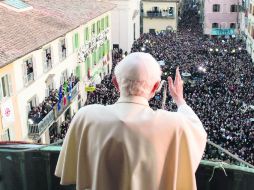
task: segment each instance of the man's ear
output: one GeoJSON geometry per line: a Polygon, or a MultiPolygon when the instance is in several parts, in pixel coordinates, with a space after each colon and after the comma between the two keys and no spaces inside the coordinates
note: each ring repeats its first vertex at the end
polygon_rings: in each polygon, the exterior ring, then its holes
{"type": "Polygon", "coordinates": [[[114,85],[118,92],[120,91],[119,88],[118,82],[117,81],[115,75],[112,76],[112,81],[114,85]]]}
{"type": "Polygon", "coordinates": [[[159,81],[155,83],[152,89],[151,94],[155,94],[155,93],[159,87],[160,85],[160,81],[159,81]]]}

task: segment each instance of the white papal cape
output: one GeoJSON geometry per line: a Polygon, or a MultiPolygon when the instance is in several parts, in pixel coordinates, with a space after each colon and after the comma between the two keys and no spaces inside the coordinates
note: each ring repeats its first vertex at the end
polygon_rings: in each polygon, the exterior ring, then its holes
{"type": "Polygon", "coordinates": [[[92,190],[196,190],[195,172],[201,159],[206,143],[206,134],[199,119],[190,107],[185,104],[180,106],[177,112],[170,112],[162,110],[153,111],[148,105],[147,100],[141,97],[125,97],[119,99],[117,103],[113,105],[104,106],[100,105],[90,105],[83,108],[75,115],[65,138],[56,168],[55,175],[61,177],[61,184],[76,184],[77,190],[91,189],[92,190]]]}

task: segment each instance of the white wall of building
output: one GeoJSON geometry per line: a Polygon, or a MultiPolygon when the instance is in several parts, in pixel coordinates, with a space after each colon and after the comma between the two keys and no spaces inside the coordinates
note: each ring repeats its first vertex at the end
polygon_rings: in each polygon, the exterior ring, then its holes
{"type": "Polygon", "coordinates": [[[112,25],[112,43],[115,44],[119,44],[119,48],[123,49],[123,51],[130,51],[133,43],[134,41],[134,23],[135,25],[135,39],[139,38],[140,34],[140,0],[107,0],[117,5],[117,6],[112,12],[111,27],[112,25]]]}
{"type": "MultiPolygon", "coordinates": [[[[58,89],[60,86],[60,79],[63,72],[67,70],[69,77],[72,72],[75,76],[75,70],[78,64],[80,65],[81,73],[81,79],[79,83],[79,89],[83,105],[86,99],[85,87],[88,81],[87,78],[87,74],[85,71],[85,63],[79,63],[78,58],[78,51],[81,51],[85,46],[84,31],[87,26],[89,27],[89,33],[91,30],[91,25],[107,15],[109,16],[109,25],[110,23],[110,11],[100,16],[70,32],[65,35],[66,49],[67,47],[66,59],[60,62],[59,55],[59,44],[62,37],[55,40],[41,48],[35,51],[30,53],[23,57],[17,60],[13,63],[14,67],[14,76],[13,80],[16,80],[15,86],[17,94],[17,104],[16,108],[20,114],[20,126],[15,126],[20,128],[20,132],[22,135],[23,140],[28,140],[28,116],[27,103],[32,97],[37,96],[37,105],[45,99],[46,95],[46,90],[47,86],[45,82],[49,76],[54,75],[53,77],[54,89],[58,89]],[[34,58],[33,59],[33,64],[35,76],[34,81],[29,84],[30,85],[25,86],[23,77],[24,75],[23,68],[24,60],[30,57],[34,58]],[[52,61],[53,67],[48,71],[44,73],[43,66],[43,49],[51,46],[52,61]],[[73,37],[75,33],[79,33],[80,49],[73,51],[73,37]]],[[[78,97],[76,97],[71,105],[71,115],[77,112],[78,108],[78,97]]],[[[103,65],[104,58],[97,63],[95,67],[92,68],[92,73],[94,69],[105,68],[109,66],[107,65],[103,65]]],[[[48,139],[48,128],[45,132],[41,137],[43,143],[47,143],[48,139]]],[[[110,26],[107,30],[107,39],[111,42],[111,31],[110,26]]],[[[110,66],[110,70],[112,66],[111,59],[108,61],[110,66]]],[[[109,74],[106,71],[105,74],[109,74]]],[[[91,41],[91,34],[90,39],[91,41]]]]}

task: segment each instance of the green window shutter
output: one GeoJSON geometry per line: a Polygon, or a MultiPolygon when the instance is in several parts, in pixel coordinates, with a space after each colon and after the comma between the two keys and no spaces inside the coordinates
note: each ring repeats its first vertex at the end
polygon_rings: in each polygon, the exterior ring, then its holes
{"type": "Polygon", "coordinates": [[[100,21],[97,21],[97,34],[101,33],[100,32],[100,21]]]}
{"type": "Polygon", "coordinates": [[[81,75],[80,66],[77,66],[76,69],[76,76],[77,76],[80,81],[81,79],[81,75]]]}
{"type": "Polygon", "coordinates": [[[101,31],[105,30],[104,29],[104,18],[102,18],[101,21],[101,31]]]}
{"type": "Polygon", "coordinates": [[[109,17],[107,15],[105,18],[105,23],[107,29],[109,26],[109,17]]]}
{"type": "Polygon", "coordinates": [[[76,48],[79,48],[79,44],[80,46],[79,41],[79,35],[80,34],[76,33],[76,48]]]}
{"type": "Polygon", "coordinates": [[[95,65],[96,63],[96,51],[94,51],[92,55],[93,57],[93,64],[91,65],[95,65]]]}
{"type": "Polygon", "coordinates": [[[110,51],[109,39],[108,41],[107,39],[107,53],[111,52],[110,51]]]}
{"type": "Polygon", "coordinates": [[[98,63],[100,59],[100,55],[99,48],[97,48],[97,53],[96,62],[98,63]]]}
{"type": "Polygon", "coordinates": [[[74,50],[78,48],[79,48],[79,37],[78,33],[75,33],[74,35],[73,44],[74,50]]]}
{"type": "Polygon", "coordinates": [[[90,28],[86,27],[86,38],[85,36],[87,42],[88,40],[89,42],[89,29],[90,28]]]}
{"type": "Polygon", "coordinates": [[[91,29],[91,36],[93,36],[93,33],[94,35],[96,31],[96,27],[95,23],[93,23],[91,29]]]}
{"type": "Polygon", "coordinates": [[[91,61],[90,57],[88,57],[87,62],[88,69],[92,68],[91,67],[91,61]]]}

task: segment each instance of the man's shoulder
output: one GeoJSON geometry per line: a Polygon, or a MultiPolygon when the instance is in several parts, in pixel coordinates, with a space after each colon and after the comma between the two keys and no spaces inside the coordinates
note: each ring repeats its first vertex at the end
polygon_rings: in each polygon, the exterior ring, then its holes
{"type": "Polygon", "coordinates": [[[89,113],[96,112],[105,111],[109,110],[111,106],[109,105],[105,106],[100,104],[89,104],[91,105],[87,105],[81,108],[79,111],[85,113],[89,113]]]}
{"type": "Polygon", "coordinates": [[[155,112],[156,114],[162,117],[178,117],[178,113],[176,112],[169,111],[161,109],[157,109],[155,112]]]}

